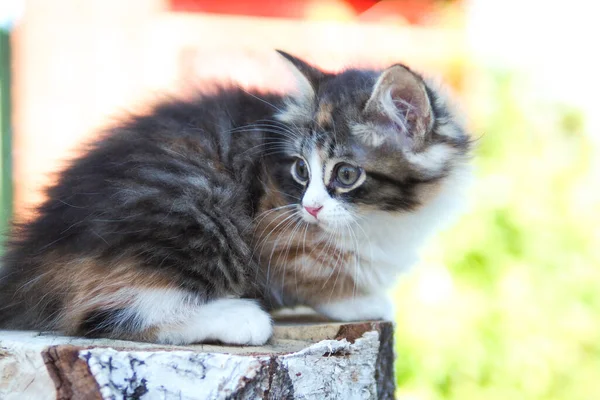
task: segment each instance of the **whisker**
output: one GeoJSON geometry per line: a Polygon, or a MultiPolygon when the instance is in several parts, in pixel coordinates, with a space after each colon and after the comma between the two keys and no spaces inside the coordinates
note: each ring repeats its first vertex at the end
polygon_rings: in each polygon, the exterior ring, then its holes
{"type": "MultiPolygon", "coordinates": [[[[286,250],[285,249],[284,263],[287,258],[288,258],[290,247],[292,240],[295,236],[298,230],[302,225],[303,221],[300,219],[296,221],[296,225],[295,225],[285,246],[286,250]]],[[[283,273],[282,276],[281,291],[284,292],[285,277],[286,273],[283,273]]],[[[281,257],[281,253],[280,253],[277,262],[279,265],[281,257]]],[[[297,250],[296,253],[297,255],[297,250]]]]}
{"type": "MultiPolygon", "coordinates": [[[[281,213],[281,214],[274,218],[273,221],[269,222],[265,228],[261,232],[258,236],[258,237],[262,237],[262,236],[268,227],[275,222],[276,222],[277,218],[285,216],[290,214],[291,213],[295,212],[295,210],[291,209],[293,210],[286,210],[282,212],[281,213]]],[[[255,229],[258,228],[258,225],[257,225],[255,229]]]]}
{"type": "MultiPolygon", "coordinates": [[[[267,285],[269,282],[272,259],[274,252],[277,248],[277,243],[278,245],[280,238],[281,240],[281,236],[279,235],[274,243],[270,254],[268,263],[267,268],[267,285]]],[[[286,220],[291,220],[286,223],[286,224],[282,229],[282,230],[286,230],[295,222],[292,218],[298,215],[297,211],[296,213],[291,215],[290,217],[286,218],[286,220]]]]}
{"type": "Polygon", "coordinates": [[[240,86],[240,90],[241,90],[252,97],[272,107],[277,111],[279,112],[283,112],[282,110],[271,103],[257,96],[252,93],[241,87],[240,86]]]}
{"type": "Polygon", "coordinates": [[[278,125],[271,123],[266,123],[255,123],[237,127],[231,129],[227,132],[234,132],[246,129],[251,130],[249,129],[255,128],[259,130],[262,128],[270,128],[279,132],[282,132],[290,134],[294,136],[299,134],[299,132],[293,130],[286,125],[278,125]]]}
{"type": "MultiPolygon", "coordinates": [[[[280,135],[292,141],[297,139],[299,136],[299,134],[291,134],[287,132],[265,127],[265,128],[242,129],[238,129],[223,133],[227,133],[232,134],[245,132],[264,133],[271,133],[280,135]]],[[[265,137],[268,138],[270,137],[265,137]]]]}
{"type": "MultiPolygon", "coordinates": [[[[322,256],[324,252],[327,253],[333,244],[333,240],[335,235],[335,227],[334,225],[334,229],[331,233],[330,231],[326,244],[322,249],[318,256],[317,260],[321,259],[322,256]]],[[[333,268],[332,270],[330,265],[330,267],[331,271],[328,277],[323,284],[322,287],[324,289],[327,283],[335,271],[333,268]]],[[[321,264],[325,264],[324,262],[321,264]]]]}
{"type": "Polygon", "coordinates": [[[356,288],[359,277],[358,274],[360,268],[358,254],[358,240],[352,228],[350,223],[347,223],[347,227],[353,238],[354,252],[354,268],[352,276],[353,278],[353,289],[352,298],[356,298],[356,288]]]}
{"type": "MultiPolygon", "coordinates": [[[[277,107],[271,103],[251,93],[240,87],[240,89],[249,95],[260,101],[264,102],[265,104],[269,105],[274,108],[278,112],[283,114],[284,112],[283,110],[277,107]]],[[[294,126],[296,125],[292,123],[294,126]]]]}
{"type": "MultiPolygon", "coordinates": [[[[306,237],[308,229],[310,225],[309,223],[305,222],[305,229],[303,237],[302,245],[302,249],[303,259],[306,259],[306,246],[305,248],[306,241],[306,237]]],[[[295,263],[294,268],[295,287],[296,291],[296,296],[298,296],[298,281],[297,277],[298,263],[295,263]]]]}
{"type": "Polygon", "coordinates": [[[254,221],[256,221],[256,219],[266,214],[281,210],[282,209],[288,208],[291,207],[296,207],[296,204],[287,204],[289,205],[285,205],[281,206],[266,210],[260,213],[255,216],[254,221]]]}
{"type": "Polygon", "coordinates": [[[279,211],[284,210],[287,208],[291,208],[297,206],[294,204],[288,204],[290,205],[286,205],[266,210],[262,212],[255,216],[249,224],[245,227],[244,226],[244,230],[248,229],[250,226],[254,225],[253,231],[258,227],[261,221],[269,215],[275,212],[279,211]]]}
{"type": "MultiPolygon", "coordinates": [[[[333,286],[331,292],[330,291],[329,301],[331,301],[331,299],[335,290],[339,276],[342,271],[343,263],[342,256],[343,258],[343,253],[340,249],[339,242],[339,237],[342,236],[338,234],[337,236],[338,240],[338,244],[337,248],[338,252],[338,256],[336,259],[335,266],[334,264],[333,272],[337,271],[333,286]],[[338,270],[338,264],[340,268],[338,270]]],[[[339,233],[339,225],[336,221],[334,227],[337,233],[339,233]]]]}

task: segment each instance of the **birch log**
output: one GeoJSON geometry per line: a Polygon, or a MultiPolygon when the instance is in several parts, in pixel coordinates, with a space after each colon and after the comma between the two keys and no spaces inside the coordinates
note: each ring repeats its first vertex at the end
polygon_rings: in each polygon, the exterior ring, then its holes
{"type": "Polygon", "coordinates": [[[103,400],[130,399],[333,399],[394,399],[393,358],[393,326],[388,322],[337,323],[293,321],[288,318],[277,322],[273,338],[267,345],[260,347],[237,347],[212,345],[166,346],[143,343],[99,339],[88,339],[56,336],[49,333],[10,331],[0,331],[0,399],[12,400],[79,399],[103,400]]]}

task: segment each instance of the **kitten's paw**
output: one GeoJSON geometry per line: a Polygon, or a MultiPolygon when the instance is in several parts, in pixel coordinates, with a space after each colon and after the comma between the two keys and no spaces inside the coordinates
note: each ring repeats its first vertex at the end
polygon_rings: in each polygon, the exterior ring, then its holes
{"type": "Polygon", "coordinates": [[[260,308],[258,304],[252,300],[244,299],[230,299],[226,300],[222,300],[223,304],[220,310],[221,316],[210,323],[214,325],[212,329],[214,330],[213,339],[229,344],[248,345],[261,345],[267,342],[272,334],[272,323],[270,315],[260,308]]]}
{"type": "Polygon", "coordinates": [[[272,323],[270,315],[262,309],[255,301],[247,299],[220,299],[200,306],[193,316],[181,326],[174,329],[165,329],[159,335],[159,340],[165,343],[178,344],[184,344],[214,341],[218,341],[225,344],[242,345],[264,345],[272,335],[272,323]]]}
{"type": "Polygon", "coordinates": [[[351,298],[334,302],[320,304],[314,307],[316,311],[332,319],[342,321],[379,320],[393,320],[394,310],[392,303],[387,297],[373,295],[371,296],[366,296],[351,298]]]}

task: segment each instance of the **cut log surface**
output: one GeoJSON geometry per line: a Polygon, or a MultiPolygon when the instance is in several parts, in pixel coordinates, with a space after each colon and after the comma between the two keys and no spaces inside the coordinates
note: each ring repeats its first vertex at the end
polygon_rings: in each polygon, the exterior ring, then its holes
{"type": "Polygon", "coordinates": [[[273,337],[267,345],[259,347],[242,347],[210,345],[171,346],[103,339],[89,339],[59,336],[48,333],[16,331],[0,331],[0,400],[51,399],[187,399],[394,399],[393,354],[393,325],[389,322],[334,323],[319,321],[312,317],[279,317],[276,323],[273,337]]]}

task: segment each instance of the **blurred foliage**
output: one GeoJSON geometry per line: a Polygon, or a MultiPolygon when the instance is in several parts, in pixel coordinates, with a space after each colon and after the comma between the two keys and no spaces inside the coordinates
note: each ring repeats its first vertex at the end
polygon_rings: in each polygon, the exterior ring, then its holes
{"type": "Polygon", "coordinates": [[[475,157],[477,176],[472,192],[470,212],[425,251],[423,265],[403,280],[397,289],[396,374],[399,399],[499,399],[600,399],[600,247],[597,242],[600,217],[598,177],[592,176],[591,164],[593,147],[586,130],[584,115],[575,108],[546,101],[527,89],[527,78],[516,73],[481,71],[477,87],[473,120],[478,141],[475,157]]]}

